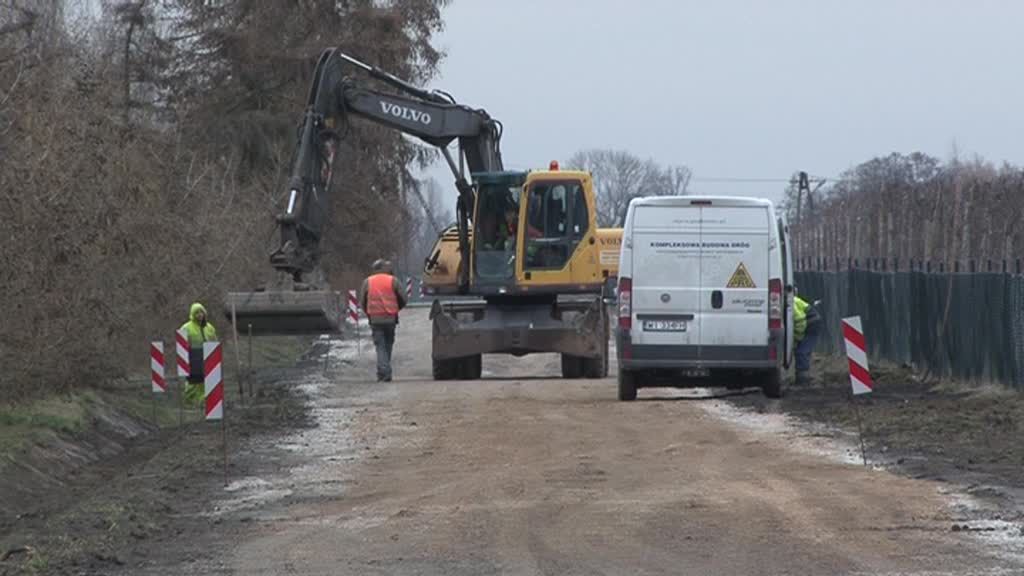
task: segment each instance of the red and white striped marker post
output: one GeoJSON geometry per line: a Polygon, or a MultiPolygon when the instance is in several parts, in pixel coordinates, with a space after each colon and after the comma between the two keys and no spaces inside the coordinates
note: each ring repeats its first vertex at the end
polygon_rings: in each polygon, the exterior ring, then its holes
{"type": "Polygon", "coordinates": [[[185,329],[180,329],[175,332],[176,346],[176,355],[177,373],[179,377],[187,378],[190,375],[189,352],[190,345],[188,339],[187,334],[185,329]]]}
{"type": "Polygon", "coordinates": [[[847,354],[852,391],[851,400],[857,421],[863,464],[867,467],[866,452],[863,439],[863,428],[860,414],[855,397],[862,394],[872,393],[873,383],[869,373],[865,339],[860,317],[854,316],[842,319],[842,327],[847,354]]]}
{"type": "Polygon", "coordinates": [[[203,344],[204,354],[204,382],[205,420],[221,420],[223,416],[223,408],[224,392],[222,372],[223,357],[221,344],[217,342],[207,342],[203,344]]]}
{"type": "Polygon", "coordinates": [[[163,342],[157,341],[151,341],[149,348],[149,352],[151,369],[151,392],[152,416],[154,426],[159,427],[159,422],[157,416],[157,412],[156,395],[166,391],[165,373],[165,362],[163,342]]]}
{"type": "Polygon", "coordinates": [[[355,290],[348,290],[348,319],[352,322],[356,335],[358,349],[358,353],[361,359],[362,343],[359,322],[359,305],[357,291],[355,290]]]}
{"type": "Polygon", "coordinates": [[[217,342],[206,342],[203,345],[204,373],[205,420],[221,420],[224,467],[224,485],[228,485],[228,468],[226,438],[226,424],[224,418],[224,391],[222,367],[223,363],[223,355],[221,343],[217,342]]]}
{"type": "Polygon", "coordinates": [[[359,320],[359,307],[357,294],[357,290],[348,290],[347,310],[349,319],[354,325],[358,326],[359,320]]]}
{"type": "Polygon", "coordinates": [[[407,299],[411,299],[413,292],[413,285],[414,281],[412,277],[407,277],[406,286],[406,295],[407,299]]]}
{"type": "Polygon", "coordinates": [[[184,402],[184,396],[187,379],[190,374],[190,346],[186,330],[182,328],[175,331],[177,373],[179,377],[179,386],[178,390],[179,400],[179,429],[183,424],[184,402]]]}
{"type": "Polygon", "coordinates": [[[873,383],[869,372],[865,339],[859,315],[842,319],[842,326],[849,367],[849,371],[853,395],[871,393],[873,389],[873,383]]]}
{"type": "Polygon", "coordinates": [[[157,393],[166,393],[164,343],[155,341],[150,343],[151,377],[152,392],[157,393]]]}

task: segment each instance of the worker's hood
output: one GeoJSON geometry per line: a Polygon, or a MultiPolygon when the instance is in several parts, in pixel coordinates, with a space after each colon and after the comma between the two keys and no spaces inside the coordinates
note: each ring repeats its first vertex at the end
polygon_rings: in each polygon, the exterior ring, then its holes
{"type": "Polygon", "coordinates": [[[190,321],[197,322],[197,315],[201,312],[208,317],[209,316],[204,306],[200,303],[196,302],[196,303],[191,304],[189,315],[190,321]]]}

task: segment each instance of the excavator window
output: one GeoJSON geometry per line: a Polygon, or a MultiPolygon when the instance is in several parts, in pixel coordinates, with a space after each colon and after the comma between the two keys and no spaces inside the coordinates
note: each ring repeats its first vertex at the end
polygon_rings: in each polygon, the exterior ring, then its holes
{"type": "Polygon", "coordinates": [[[478,188],[477,201],[477,210],[474,234],[478,234],[475,244],[475,268],[477,277],[486,280],[502,280],[510,278],[514,273],[514,261],[518,207],[518,188],[509,188],[505,186],[485,185],[478,188]]]}
{"type": "Polygon", "coordinates": [[[525,268],[559,270],[565,267],[576,244],[586,232],[589,221],[586,217],[586,207],[581,184],[577,182],[563,182],[538,182],[531,187],[528,197],[528,206],[525,268]]]}
{"type": "Polygon", "coordinates": [[[574,186],[572,190],[571,200],[572,212],[572,236],[574,241],[578,242],[588,231],[589,225],[589,220],[586,199],[581,186],[574,186]]]}

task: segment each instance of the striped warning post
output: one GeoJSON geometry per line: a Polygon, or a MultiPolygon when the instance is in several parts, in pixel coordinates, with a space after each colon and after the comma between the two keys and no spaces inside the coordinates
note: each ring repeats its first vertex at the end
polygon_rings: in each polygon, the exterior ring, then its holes
{"type": "Polygon", "coordinates": [[[166,392],[164,347],[163,342],[153,341],[150,346],[152,391],[155,393],[161,393],[166,392]]]}
{"type": "Polygon", "coordinates": [[[359,308],[357,292],[356,290],[348,290],[348,316],[350,321],[354,324],[358,324],[359,320],[359,308]]]}
{"type": "Polygon", "coordinates": [[[427,295],[426,286],[421,277],[419,285],[419,294],[421,298],[425,298],[427,295]]]}
{"type": "Polygon", "coordinates": [[[855,316],[842,319],[842,326],[848,360],[852,390],[854,395],[870,393],[873,389],[873,383],[869,372],[866,348],[866,342],[863,331],[860,316],[855,316]]]}
{"type": "Polygon", "coordinates": [[[406,293],[407,299],[411,299],[413,292],[413,283],[414,281],[412,277],[407,277],[406,286],[406,293]]]}
{"type": "Polygon", "coordinates": [[[186,377],[190,375],[190,364],[189,349],[190,347],[186,331],[185,329],[180,329],[175,332],[176,346],[176,355],[177,373],[179,377],[186,377]]]}
{"type": "Polygon", "coordinates": [[[223,416],[224,391],[222,373],[222,348],[220,342],[207,342],[203,344],[204,354],[204,380],[205,420],[221,420],[223,416]]]}

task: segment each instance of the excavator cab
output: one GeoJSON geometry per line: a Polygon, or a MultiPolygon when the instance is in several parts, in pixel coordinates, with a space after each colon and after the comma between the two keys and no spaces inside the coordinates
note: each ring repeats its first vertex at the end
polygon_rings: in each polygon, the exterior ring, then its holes
{"type": "Polygon", "coordinates": [[[525,172],[474,173],[473,178],[476,190],[476,198],[474,214],[475,231],[472,246],[472,282],[475,288],[487,293],[501,294],[511,292],[515,281],[515,266],[517,250],[517,236],[520,208],[519,203],[522,187],[526,177],[525,172]]]}

